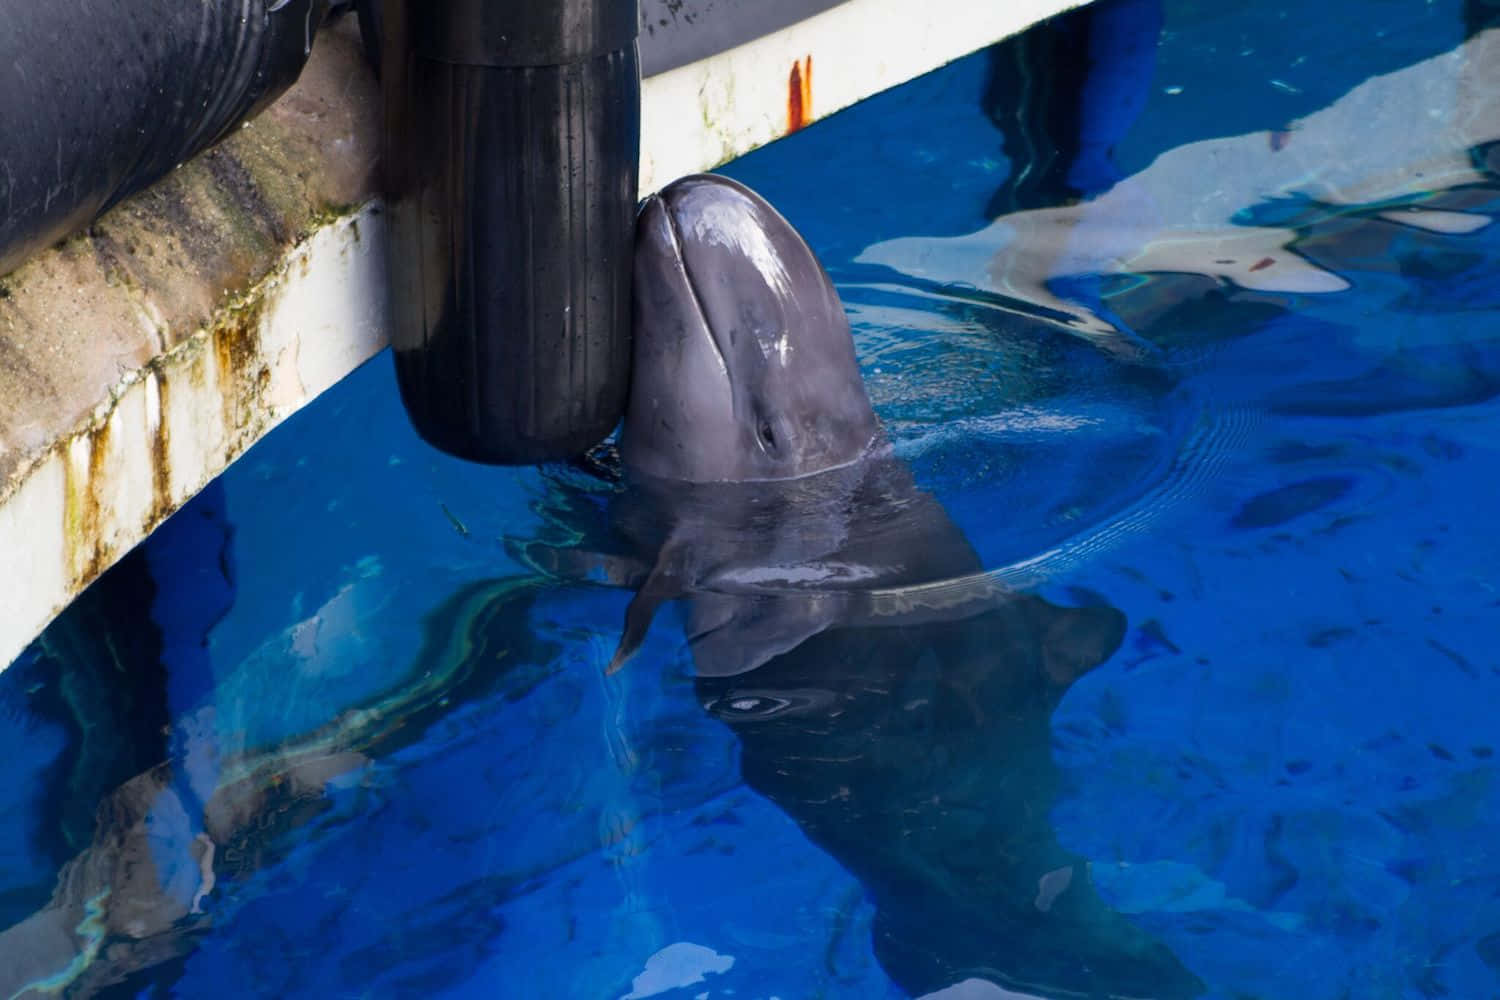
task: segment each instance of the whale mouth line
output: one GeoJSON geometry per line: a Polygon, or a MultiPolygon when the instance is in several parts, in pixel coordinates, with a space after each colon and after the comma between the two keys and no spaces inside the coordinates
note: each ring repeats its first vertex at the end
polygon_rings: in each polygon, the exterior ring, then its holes
{"type": "Polygon", "coordinates": [[[709,318],[704,307],[700,282],[689,262],[684,246],[682,231],[670,201],[662,194],[653,194],[652,199],[660,203],[670,244],[670,250],[683,277],[693,310],[712,349],[730,394],[732,413],[737,417],[739,413],[738,393],[734,391],[735,382],[729,361],[730,353],[720,339],[721,335],[709,318]]]}

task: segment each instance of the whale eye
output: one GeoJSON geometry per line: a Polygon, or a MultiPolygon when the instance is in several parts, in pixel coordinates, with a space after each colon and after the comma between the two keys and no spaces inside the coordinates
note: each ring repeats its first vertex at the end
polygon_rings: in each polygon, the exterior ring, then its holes
{"type": "Polygon", "coordinates": [[[776,446],[776,441],[774,432],[770,422],[766,420],[762,420],[759,425],[758,432],[759,438],[762,446],[768,450],[774,450],[776,446]]]}

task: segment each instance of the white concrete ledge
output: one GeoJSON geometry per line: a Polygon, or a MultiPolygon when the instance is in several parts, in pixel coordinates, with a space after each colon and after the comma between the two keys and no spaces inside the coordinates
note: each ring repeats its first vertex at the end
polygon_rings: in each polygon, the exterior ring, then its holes
{"type": "MultiPolygon", "coordinates": [[[[250,128],[106,216],[97,226],[0,279],[0,670],[81,590],[264,434],[384,346],[384,219],[373,189],[374,92],[347,27],[322,36],[302,81],[250,128]]],[[[1077,4],[1077,0],[953,0],[928,6],[897,0],[853,0],[740,47],[650,78],[643,83],[642,193],[686,173],[710,168],[1077,4]]]]}

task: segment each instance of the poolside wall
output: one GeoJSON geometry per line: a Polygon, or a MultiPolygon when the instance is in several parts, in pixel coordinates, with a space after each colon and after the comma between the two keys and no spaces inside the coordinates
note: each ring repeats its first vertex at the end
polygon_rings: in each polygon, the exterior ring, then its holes
{"type": "MultiPolygon", "coordinates": [[[[384,221],[375,186],[379,90],[364,65],[351,18],[320,34],[302,79],[283,98],[229,139],[111,211],[93,225],[0,280],[0,670],[78,593],[264,434],[385,346],[384,221]]],[[[1077,4],[1077,0],[953,0],[928,6],[900,0],[850,0],[756,40],[649,77],[643,82],[641,194],[685,173],[708,169],[1077,4]]],[[[652,32],[642,31],[643,64],[651,67],[652,32]]],[[[663,36],[692,30],[662,21],[663,36]]]]}

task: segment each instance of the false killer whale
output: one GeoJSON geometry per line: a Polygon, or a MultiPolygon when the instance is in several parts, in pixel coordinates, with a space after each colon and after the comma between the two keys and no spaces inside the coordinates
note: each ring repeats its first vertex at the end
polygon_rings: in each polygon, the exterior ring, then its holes
{"type": "Polygon", "coordinates": [[[623,544],[610,555],[542,545],[521,548],[524,557],[556,574],[598,578],[636,589],[611,670],[636,652],[656,610],[670,600],[681,604],[699,702],[740,737],[742,776],[862,882],[876,906],[874,951],[889,975],[912,994],[1061,997],[1189,997],[1202,985],[1168,950],[1106,905],[1090,883],[1087,862],[1059,845],[1047,819],[1060,777],[1050,754],[1050,714],[1072,681],[1110,657],[1123,638],[1126,618],[1112,606],[1065,607],[995,584],[958,526],[893,453],[865,391],[846,314],[827,274],[796,230],[756,193],[728,178],[700,174],[678,180],[643,204],[636,230],[633,381],[619,444],[625,486],[610,517],[623,544]]]}

